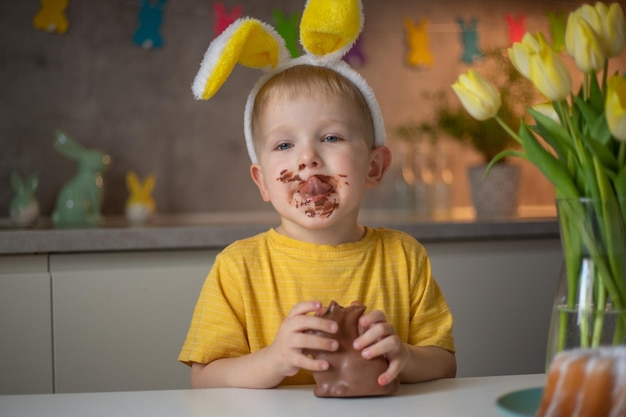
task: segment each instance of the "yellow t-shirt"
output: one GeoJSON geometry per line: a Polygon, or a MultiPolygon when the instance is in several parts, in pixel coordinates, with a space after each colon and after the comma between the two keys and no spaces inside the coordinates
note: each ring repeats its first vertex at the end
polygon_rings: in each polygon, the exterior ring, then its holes
{"type": "MultiPolygon", "coordinates": [[[[429,258],[423,246],[406,233],[382,228],[367,228],[364,238],[356,242],[335,246],[314,244],[295,240],[280,234],[273,229],[249,238],[235,242],[220,252],[204,284],[194,311],[187,337],[178,359],[189,366],[192,362],[207,363],[220,358],[237,357],[262,349],[272,343],[280,325],[295,304],[302,301],[318,300],[327,306],[333,300],[345,307],[356,300],[366,306],[368,310],[381,310],[403,341],[413,345],[436,346],[451,351],[455,351],[452,333],[453,320],[447,304],[439,287],[432,276],[429,258]]],[[[295,377],[286,377],[282,384],[314,384],[311,372],[302,370],[295,377]]]]}

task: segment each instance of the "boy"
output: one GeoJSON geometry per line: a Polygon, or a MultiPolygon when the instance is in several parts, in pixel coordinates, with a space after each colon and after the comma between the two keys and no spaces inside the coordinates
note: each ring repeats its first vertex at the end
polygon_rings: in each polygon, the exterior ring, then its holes
{"type": "Polygon", "coordinates": [[[309,332],[336,333],[337,323],[316,315],[333,301],[346,306],[356,300],[368,308],[359,321],[360,335],[352,344],[366,360],[384,356],[390,365],[377,381],[382,387],[397,379],[406,383],[456,376],[451,313],[432,275],[426,250],[411,235],[383,228],[368,228],[358,223],[359,210],[366,190],[379,185],[391,163],[391,154],[385,143],[384,125],[376,99],[363,78],[340,59],[357,37],[363,22],[356,2],[321,2],[309,0],[301,22],[301,40],[307,54],[291,61],[283,46],[272,41],[279,36],[264,24],[248,19],[238,20],[210,45],[193,87],[197,98],[209,98],[224,81],[236,60],[262,66],[258,61],[278,56],[283,63],[267,62],[274,69],[259,80],[249,96],[244,117],[246,143],[252,163],[250,173],[264,201],[271,203],[280,216],[280,225],[263,233],[231,244],[219,254],[203,286],[179,360],[191,367],[192,387],[229,387],[268,388],[283,384],[314,384],[311,371],[324,371],[330,366],[326,361],[305,355],[303,351],[336,351],[338,341],[309,332]],[[333,30],[341,32],[335,39],[333,30]]]}

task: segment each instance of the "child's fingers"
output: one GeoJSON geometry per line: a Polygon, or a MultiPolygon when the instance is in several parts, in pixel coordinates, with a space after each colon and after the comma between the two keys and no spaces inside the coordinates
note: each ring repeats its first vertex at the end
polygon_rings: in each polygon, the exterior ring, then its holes
{"type": "Polygon", "coordinates": [[[374,310],[361,316],[359,320],[359,325],[366,329],[373,325],[377,323],[386,322],[385,314],[381,311],[377,310],[374,310]]]}
{"type": "Polygon", "coordinates": [[[322,307],[321,302],[317,301],[303,301],[305,302],[300,302],[295,305],[290,311],[287,317],[290,318],[299,315],[301,315],[319,311],[322,307]]]}
{"type": "Polygon", "coordinates": [[[296,334],[293,338],[294,348],[299,349],[305,351],[336,351],[338,348],[338,341],[335,339],[325,337],[313,334],[302,333],[296,334]]]}
{"type": "Polygon", "coordinates": [[[377,381],[380,386],[384,386],[388,384],[398,377],[401,370],[400,367],[400,361],[391,361],[388,368],[384,373],[379,376],[377,381]]]}
{"type": "Polygon", "coordinates": [[[297,367],[300,369],[305,369],[311,371],[324,371],[328,369],[330,365],[327,361],[318,359],[314,359],[311,357],[303,355],[298,359],[297,367]]]}
{"type": "Polygon", "coordinates": [[[375,344],[391,335],[395,335],[395,330],[392,325],[386,322],[379,322],[366,328],[365,332],[355,339],[353,343],[353,347],[358,350],[360,350],[375,344]]]}
{"type": "Polygon", "coordinates": [[[369,359],[381,356],[393,357],[398,351],[401,347],[401,343],[399,338],[395,335],[390,335],[386,337],[380,338],[374,343],[367,345],[361,350],[361,354],[364,359],[369,359]]]}

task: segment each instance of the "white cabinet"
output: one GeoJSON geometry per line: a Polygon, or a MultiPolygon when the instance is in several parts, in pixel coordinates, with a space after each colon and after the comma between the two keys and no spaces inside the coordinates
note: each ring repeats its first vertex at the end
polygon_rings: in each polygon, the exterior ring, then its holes
{"type": "MultiPolygon", "coordinates": [[[[25,393],[112,391],[189,388],[190,384],[190,369],[177,361],[202,284],[219,250],[139,251],[11,256],[0,256],[0,394],[25,393]]],[[[547,334],[554,292],[562,263],[561,248],[558,239],[540,240],[481,241],[426,243],[435,276],[446,296],[455,319],[454,334],[457,348],[458,376],[476,376],[543,372],[547,334]]]]}
{"type": "Polygon", "coordinates": [[[0,395],[12,394],[52,393],[53,388],[50,276],[48,272],[47,255],[18,255],[0,257],[0,395]]]}
{"type": "Polygon", "coordinates": [[[72,392],[190,388],[190,369],[177,360],[201,286],[215,258],[217,251],[187,251],[62,254],[50,254],[50,261],[53,289],[55,391],[59,393],[72,392]]]}
{"type": "Polygon", "coordinates": [[[427,244],[434,275],[443,290],[454,317],[454,334],[457,351],[458,377],[535,373],[544,373],[548,330],[556,288],[563,261],[560,240],[549,240],[537,240],[469,242],[427,244]]]}

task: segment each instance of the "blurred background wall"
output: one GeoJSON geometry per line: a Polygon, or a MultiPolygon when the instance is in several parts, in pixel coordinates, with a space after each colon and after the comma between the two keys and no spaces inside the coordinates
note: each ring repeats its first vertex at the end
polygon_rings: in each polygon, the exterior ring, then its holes
{"type": "MultiPolygon", "coordinates": [[[[53,150],[53,131],[60,129],[85,146],[106,150],[113,160],[105,176],[104,214],[122,214],[127,195],[125,173],[133,169],[141,177],[153,172],[158,177],[154,194],[159,212],[168,213],[270,209],[261,199],[248,174],[249,162],[244,146],[242,122],[245,99],[260,72],[238,66],[214,99],[203,103],[193,99],[190,86],[206,48],[214,36],[215,17],[212,0],[169,0],[164,7],[161,29],[164,47],[146,50],[133,43],[141,4],[139,0],[71,0],[66,11],[70,29],[63,35],[36,30],[31,22],[41,7],[38,0],[0,0],[0,217],[7,216],[11,197],[10,173],[14,170],[24,176],[37,171],[41,179],[38,194],[44,216],[49,216],[62,184],[75,173],[75,164],[53,150]]],[[[396,161],[402,158],[392,129],[401,123],[427,121],[432,115],[433,103],[423,96],[425,92],[447,91],[458,75],[472,66],[461,62],[462,47],[456,19],[477,17],[480,48],[510,47],[504,15],[525,15],[527,31],[548,33],[547,11],[571,11],[581,3],[576,1],[502,0],[364,0],[365,24],[361,46],[366,62],[355,66],[370,83],[378,98],[390,133],[389,140],[396,161]],[[431,68],[414,68],[406,64],[405,18],[428,20],[429,46],[435,61],[431,68]]],[[[275,24],[272,12],[277,9],[288,15],[302,12],[305,0],[223,0],[228,11],[241,5],[244,14],[275,24]]],[[[446,145],[454,178],[454,207],[470,206],[465,168],[479,160],[476,154],[453,143],[446,145]]],[[[551,205],[554,199],[552,188],[533,167],[524,165],[521,205],[551,205]]],[[[367,195],[366,207],[377,208],[393,206],[393,185],[399,174],[397,162],[381,187],[367,195]]]]}

